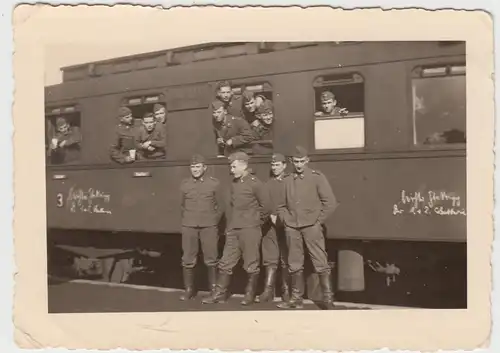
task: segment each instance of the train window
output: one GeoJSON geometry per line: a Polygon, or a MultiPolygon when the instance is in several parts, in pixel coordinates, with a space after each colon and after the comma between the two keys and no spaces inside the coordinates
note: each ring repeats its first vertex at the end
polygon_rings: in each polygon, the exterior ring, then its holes
{"type": "Polygon", "coordinates": [[[342,74],[326,75],[319,77],[314,81],[315,99],[314,127],[315,143],[315,149],[319,150],[326,149],[335,149],[358,148],[364,147],[365,142],[364,99],[364,81],[361,75],[352,73],[342,74]]]}
{"type": "Polygon", "coordinates": [[[145,95],[147,96],[130,97],[125,99],[122,103],[123,106],[126,106],[131,109],[134,120],[134,125],[138,126],[142,126],[142,120],[143,116],[147,113],[154,113],[156,121],[162,124],[165,124],[166,118],[166,107],[163,95],[145,95]]]}
{"type": "Polygon", "coordinates": [[[465,65],[447,65],[449,66],[420,67],[414,70],[414,76],[412,80],[413,118],[413,139],[414,145],[431,145],[458,144],[466,142],[466,86],[465,65]]]}
{"type": "Polygon", "coordinates": [[[274,120],[275,118],[273,104],[273,94],[272,87],[268,82],[262,83],[248,83],[232,87],[233,95],[238,99],[241,97],[243,116],[249,123],[253,134],[253,139],[250,144],[252,145],[252,153],[255,155],[266,155],[271,154],[273,150],[274,120]]]}
{"type": "Polygon", "coordinates": [[[166,154],[166,108],[164,96],[160,94],[146,95],[126,98],[121,104],[127,107],[131,110],[134,121],[137,148],[136,157],[138,161],[153,160],[164,159],[166,154]]]}
{"type": "Polygon", "coordinates": [[[78,107],[74,105],[67,105],[69,106],[51,107],[47,108],[45,113],[46,121],[46,137],[45,141],[46,159],[47,163],[55,165],[62,164],[71,164],[79,161],[81,157],[81,142],[82,138],[80,130],[81,124],[80,113],[78,107]]]}

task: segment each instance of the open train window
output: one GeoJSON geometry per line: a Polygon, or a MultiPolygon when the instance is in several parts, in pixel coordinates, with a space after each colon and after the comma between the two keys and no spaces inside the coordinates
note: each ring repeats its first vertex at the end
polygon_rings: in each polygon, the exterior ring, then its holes
{"type": "Polygon", "coordinates": [[[55,107],[47,107],[45,112],[46,126],[45,142],[46,158],[46,162],[53,165],[68,164],[79,162],[81,157],[81,145],[82,137],[80,129],[81,127],[81,115],[77,105],[66,105],[55,107]]]}
{"type": "Polygon", "coordinates": [[[166,155],[166,122],[167,118],[166,113],[166,106],[163,94],[152,94],[125,98],[121,105],[128,107],[131,111],[134,122],[136,145],[136,160],[141,161],[165,159],[166,155]]]}
{"type": "Polygon", "coordinates": [[[336,74],[320,76],[314,81],[313,85],[315,93],[315,103],[314,124],[315,150],[332,149],[364,148],[365,140],[364,101],[364,81],[361,75],[354,73],[347,73],[345,74],[336,74]]]}
{"type": "Polygon", "coordinates": [[[273,95],[272,86],[267,82],[260,82],[258,83],[247,83],[233,86],[232,91],[236,101],[241,101],[242,107],[242,114],[249,124],[253,133],[253,140],[251,141],[252,151],[253,155],[267,155],[272,153],[273,149],[274,122],[275,118],[273,102],[273,95]]]}
{"type": "Polygon", "coordinates": [[[124,99],[121,105],[128,107],[132,111],[132,115],[134,119],[134,126],[142,126],[142,119],[146,113],[153,113],[155,116],[156,122],[161,124],[165,124],[166,120],[166,107],[164,97],[162,94],[157,95],[150,95],[131,97],[124,99]]]}
{"type": "Polygon", "coordinates": [[[428,145],[461,144],[466,143],[466,65],[442,65],[430,67],[419,67],[414,70],[412,82],[413,117],[413,145],[428,145]]]}

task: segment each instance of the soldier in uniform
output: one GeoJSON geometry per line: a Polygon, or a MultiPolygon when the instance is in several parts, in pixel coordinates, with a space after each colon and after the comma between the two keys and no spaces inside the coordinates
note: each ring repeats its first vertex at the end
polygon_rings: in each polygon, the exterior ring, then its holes
{"type": "Polygon", "coordinates": [[[56,131],[50,144],[52,152],[51,156],[53,163],[70,163],[78,160],[80,155],[81,134],[79,128],[75,126],[71,126],[64,117],[58,117],[56,120],[56,131]]]}
{"type": "Polygon", "coordinates": [[[315,116],[319,117],[326,116],[342,116],[348,114],[347,109],[343,108],[339,108],[337,105],[337,101],[335,95],[330,91],[325,91],[321,93],[321,108],[322,110],[315,113],[315,116]]]}
{"type": "Polygon", "coordinates": [[[287,175],[285,171],[287,166],[286,160],[285,156],[279,153],[274,153],[272,157],[271,166],[271,178],[267,181],[266,186],[269,192],[272,206],[272,213],[269,220],[265,223],[263,228],[262,251],[263,264],[266,269],[265,283],[263,292],[258,299],[259,302],[265,302],[273,300],[274,296],[276,276],[279,264],[281,268],[281,278],[282,298],[285,302],[289,300],[288,270],[287,263],[287,253],[286,240],[283,225],[279,220],[277,216],[277,207],[285,202],[285,195],[284,180],[287,175]]]}
{"type": "Polygon", "coordinates": [[[166,109],[164,105],[160,104],[156,103],[158,104],[154,104],[153,108],[153,112],[155,120],[160,124],[165,124],[166,120],[166,109]]]}
{"type": "Polygon", "coordinates": [[[208,270],[208,281],[211,292],[215,286],[219,236],[217,227],[222,214],[224,201],[222,199],[218,180],[213,177],[207,177],[205,174],[207,167],[203,156],[197,154],[192,156],[190,165],[191,177],[184,180],[181,185],[182,246],[183,252],[182,261],[185,291],[180,299],[184,301],[194,297],[194,269],[196,265],[200,241],[205,264],[208,270]]]}
{"type": "Polygon", "coordinates": [[[158,124],[153,113],[146,113],[143,118],[142,126],[137,130],[136,137],[136,145],[138,152],[138,157],[141,159],[160,159],[165,157],[166,151],[166,143],[165,132],[162,125],[158,124]]]}
{"type": "Polygon", "coordinates": [[[233,269],[243,256],[243,266],[248,275],[248,280],[242,305],[254,304],[257,281],[260,270],[260,247],[262,235],[261,226],[264,220],[269,217],[271,209],[269,194],[261,181],[249,172],[248,165],[249,156],[243,152],[237,152],[229,156],[231,172],[234,178],[230,190],[226,213],[227,224],[226,233],[226,240],[222,257],[218,263],[219,274],[216,286],[210,298],[203,299],[203,303],[210,304],[225,301],[226,295],[233,269]]]}
{"type": "Polygon", "coordinates": [[[330,277],[330,268],[328,263],[324,236],[322,232],[322,223],[331,215],[338,205],[337,201],[326,177],[319,171],[310,169],[307,165],[309,161],[307,152],[303,147],[297,146],[292,157],[294,172],[285,179],[285,202],[278,206],[279,217],[284,224],[289,254],[288,259],[289,272],[292,278],[292,291],[290,300],[277,306],[281,308],[301,308],[303,304],[304,281],[303,276],[304,254],[303,243],[305,243],[316,273],[318,273],[324,301],[328,309],[333,307],[333,292],[330,277]]]}
{"type": "Polygon", "coordinates": [[[135,130],[133,127],[133,119],[131,110],[127,107],[121,107],[118,112],[120,121],[116,128],[110,150],[110,156],[112,160],[120,164],[131,163],[136,160],[135,134],[135,130]]]}
{"type": "Polygon", "coordinates": [[[271,100],[266,100],[261,103],[257,109],[255,113],[256,119],[252,124],[252,130],[254,134],[254,140],[252,143],[253,153],[257,155],[262,155],[271,154],[273,150],[273,124],[274,120],[273,109],[273,104],[271,100]]]}
{"type": "Polygon", "coordinates": [[[256,114],[257,110],[262,104],[267,99],[262,95],[255,95],[255,93],[249,90],[245,90],[242,95],[242,99],[244,108],[243,110],[243,114],[248,123],[252,125],[256,119],[256,114]]]}
{"type": "Polygon", "coordinates": [[[243,106],[241,97],[234,96],[232,89],[231,83],[228,81],[219,81],[216,85],[216,95],[217,99],[221,101],[224,105],[228,114],[237,117],[242,117],[244,113],[242,108],[243,106]]]}
{"type": "Polygon", "coordinates": [[[248,153],[252,152],[252,147],[250,143],[254,138],[254,135],[248,123],[242,118],[233,116],[228,114],[224,105],[221,101],[215,100],[212,104],[212,108],[214,123],[214,128],[216,136],[216,142],[219,149],[219,155],[224,155],[232,153],[232,152],[241,151],[248,153]]]}

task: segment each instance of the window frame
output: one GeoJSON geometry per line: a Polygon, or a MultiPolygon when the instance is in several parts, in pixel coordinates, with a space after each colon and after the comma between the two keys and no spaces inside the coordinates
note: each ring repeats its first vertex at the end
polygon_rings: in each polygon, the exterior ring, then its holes
{"type": "MultiPolygon", "coordinates": [[[[144,90],[133,92],[128,92],[120,96],[118,107],[127,107],[129,108],[135,106],[142,105],[145,103],[142,103],[147,97],[158,96],[158,100],[154,102],[148,102],[145,104],[149,104],[153,105],[158,103],[163,105],[165,107],[166,119],[164,124],[162,124],[166,130],[166,124],[168,117],[168,109],[166,100],[167,92],[164,90],[152,89],[154,90],[144,90]],[[141,99],[141,103],[137,104],[128,104],[133,99],[141,99]]],[[[137,160],[131,165],[142,165],[145,163],[156,163],[168,161],[168,151],[166,151],[165,157],[161,159],[147,160],[137,160]]],[[[142,120],[142,116],[138,117],[133,116],[134,120],[134,127],[139,128],[141,125],[135,126],[135,120],[142,120]]],[[[122,167],[126,167],[126,165],[119,165],[122,167]]],[[[168,140],[168,135],[166,137],[168,140]]],[[[118,164],[113,162],[112,162],[114,164],[118,164]]]]}
{"type": "MultiPolygon", "coordinates": [[[[277,146],[274,136],[276,132],[276,100],[276,93],[274,87],[275,87],[272,76],[260,76],[258,77],[245,78],[227,79],[222,79],[208,83],[212,86],[213,97],[212,101],[217,99],[217,83],[221,81],[226,80],[230,82],[233,96],[237,95],[242,101],[242,94],[247,86],[252,86],[263,85],[265,88],[266,84],[270,89],[261,91],[262,92],[271,92],[271,100],[273,104],[273,112],[274,118],[272,126],[273,136],[273,147],[277,146]],[[241,88],[240,92],[236,94],[235,92],[235,88],[241,88]]],[[[265,154],[252,154],[252,157],[258,158],[270,156],[272,153],[264,155],[265,154]]],[[[211,105],[209,105],[208,110],[208,114],[212,120],[213,119],[212,114],[211,105]]],[[[208,156],[208,158],[212,158],[223,159],[219,158],[215,155],[216,156],[208,156]]],[[[242,102],[242,111],[245,109],[242,102]]],[[[241,116],[242,120],[246,117],[241,116]]],[[[256,95],[259,93],[254,91],[256,95]]]]}
{"type": "MultiPolygon", "coordinates": [[[[70,166],[81,165],[85,164],[83,160],[83,153],[85,140],[83,135],[83,112],[81,104],[77,102],[73,101],[69,101],[65,102],[61,102],[53,104],[45,104],[44,109],[44,121],[45,129],[47,129],[47,122],[52,125],[53,131],[54,133],[56,128],[54,119],[57,117],[62,116],[64,117],[65,113],[64,111],[55,112],[55,110],[72,107],[75,109],[70,112],[65,112],[70,114],[74,114],[78,113],[79,120],[79,124],[78,128],[80,131],[81,138],[80,145],[80,154],[78,160],[70,163],[51,163],[50,157],[46,153],[45,160],[46,167],[63,167],[70,166]]],[[[47,132],[49,131],[45,130],[45,136],[47,139],[47,132]]]]}
{"type": "Polygon", "coordinates": [[[348,154],[363,153],[367,152],[367,128],[366,121],[367,117],[366,108],[366,77],[359,69],[346,68],[348,69],[337,69],[333,71],[325,71],[314,75],[311,82],[312,94],[312,110],[311,115],[312,119],[311,138],[311,149],[315,155],[344,154],[348,154]],[[325,120],[348,119],[358,117],[341,117],[343,118],[327,117],[324,118],[315,116],[316,111],[317,92],[319,88],[325,88],[333,86],[340,86],[348,84],[363,84],[363,103],[364,109],[363,113],[364,127],[364,140],[363,147],[341,148],[316,149],[315,130],[315,122],[325,120]],[[337,80],[337,82],[330,81],[318,83],[319,79],[326,76],[349,76],[347,75],[356,76],[362,81],[356,82],[356,79],[349,83],[350,80],[337,80]]]}
{"type": "MultiPolygon", "coordinates": [[[[407,66],[408,78],[408,102],[409,136],[408,143],[411,151],[422,151],[445,150],[465,150],[467,143],[467,131],[465,131],[466,139],[466,143],[441,143],[431,144],[415,143],[415,139],[417,132],[414,115],[413,86],[414,79],[447,77],[460,76],[465,76],[465,81],[467,74],[467,64],[465,58],[453,59],[442,58],[441,60],[432,60],[434,61],[422,60],[418,63],[412,62],[407,66]],[[446,75],[430,75],[424,78],[421,74],[422,69],[433,69],[442,68],[446,67],[446,75]],[[465,72],[451,75],[449,73],[451,67],[456,67],[461,66],[465,67],[465,72]]],[[[467,99],[467,80],[466,82],[466,101],[467,99]]],[[[466,110],[466,125],[467,123],[467,108],[466,110]]]]}

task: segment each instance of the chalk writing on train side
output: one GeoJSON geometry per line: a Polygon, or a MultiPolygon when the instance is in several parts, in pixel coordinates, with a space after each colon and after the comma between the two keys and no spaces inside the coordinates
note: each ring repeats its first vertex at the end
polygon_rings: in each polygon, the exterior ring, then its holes
{"type": "Polygon", "coordinates": [[[409,192],[403,189],[401,192],[399,201],[393,205],[393,215],[417,215],[460,216],[466,216],[466,211],[462,204],[463,204],[460,196],[456,192],[440,191],[435,191],[421,192],[423,191],[409,192]]]}
{"type": "Polygon", "coordinates": [[[112,212],[107,206],[110,202],[111,198],[110,194],[97,189],[91,188],[87,189],[83,189],[75,187],[71,187],[68,193],[67,202],[68,207],[71,212],[76,213],[78,212],[94,214],[112,214],[112,212]]]}

